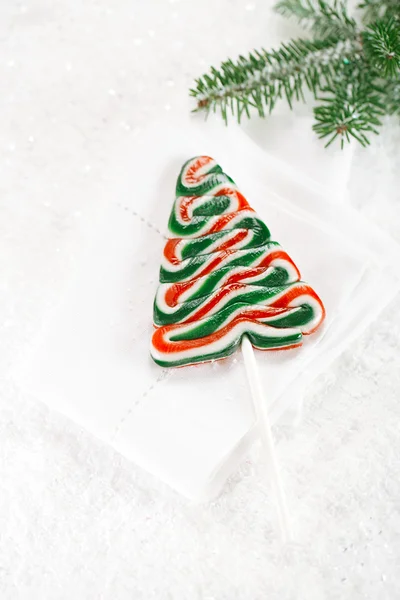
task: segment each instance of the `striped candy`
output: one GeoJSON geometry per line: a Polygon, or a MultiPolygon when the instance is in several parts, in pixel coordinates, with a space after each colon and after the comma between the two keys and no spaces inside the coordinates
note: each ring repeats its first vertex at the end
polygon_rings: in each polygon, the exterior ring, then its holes
{"type": "Polygon", "coordinates": [[[213,159],[207,156],[198,156],[185,163],[177,180],[176,197],[169,221],[169,238],[165,247],[160,272],[160,281],[154,304],[154,318],[155,330],[152,337],[151,354],[156,363],[164,367],[180,366],[224,358],[233,353],[240,343],[243,335],[247,334],[254,347],[261,349],[285,349],[301,345],[303,334],[310,334],[322,323],[325,313],[323,304],[311,287],[300,280],[299,270],[277,242],[271,240],[268,228],[249,205],[232,180],[213,159]]]}

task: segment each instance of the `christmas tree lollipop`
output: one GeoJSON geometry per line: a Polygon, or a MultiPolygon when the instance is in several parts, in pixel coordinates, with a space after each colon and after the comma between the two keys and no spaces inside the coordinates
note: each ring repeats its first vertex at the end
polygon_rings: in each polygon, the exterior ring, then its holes
{"type": "Polygon", "coordinates": [[[252,347],[264,350],[276,350],[296,347],[302,344],[303,336],[314,332],[324,320],[325,312],[322,302],[312,288],[301,280],[298,268],[277,242],[271,240],[269,229],[250,206],[231,179],[211,157],[199,155],[185,163],[177,180],[176,197],[169,221],[169,238],[166,244],[160,271],[160,281],[154,304],[154,330],[151,346],[151,354],[156,363],[164,367],[175,367],[224,358],[231,354],[241,345],[250,386],[258,418],[262,423],[263,438],[268,450],[277,495],[280,500],[281,522],[284,527],[284,499],[274,456],[271,434],[252,347]]]}

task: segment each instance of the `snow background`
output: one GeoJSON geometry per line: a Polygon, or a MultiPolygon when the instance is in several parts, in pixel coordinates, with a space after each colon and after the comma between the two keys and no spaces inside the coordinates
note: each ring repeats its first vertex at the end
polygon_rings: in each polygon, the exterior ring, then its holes
{"type": "MultiPolygon", "coordinates": [[[[32,0],[28,2],[3,2],[0,7],[1,83],[0,178],[0,594],[2,600],[132,599],[137,600],[250,600],[397,599],[400,594],[400,478],[400,367],[400,298],[395,300],[372,327],[315,383],[308,395],[301,427],[279,426],[277,450],[290,505],[295,513],[296,545],[282,549],[277,538],[273,507],[257,446],[220,498],[209,506],[195,506],[177,495],[69,421],[23,394],[12,384],[11,369],[29,345],[77,264],[84,241],[82,222],[93,214],[107,177],[108,154],[162,114],[180,115],[191,107],[186,90],[206,66],[261,45],[270,46],[299,31],[271,11],[272,1],[204,0],[200,6],[192,1],[88,0],[32,0]]],[[[350,201],[400,242],[400,129],[391,120],[369,150],[356,148],[350,180],[350,201]]]]}

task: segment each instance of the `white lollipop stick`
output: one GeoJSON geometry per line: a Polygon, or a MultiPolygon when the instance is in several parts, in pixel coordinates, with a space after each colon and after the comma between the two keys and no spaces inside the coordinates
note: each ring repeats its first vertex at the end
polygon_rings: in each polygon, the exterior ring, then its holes
{"type": "Polygon", "coordinates": [[[288,541],[291,537],[291,533],[285,495],[276,458],[273,438],[266,404],[263,395],[262,388],[257,365],[254,353],[253,347],[248,337],[245,334],[242,338],[241,347],[245,365],[247,377],[251,393],[255,411],[260,427],[260,433],[263,445],[266,450],[270,476],[277,509],[281,533],[284,541],[288,541]]]}

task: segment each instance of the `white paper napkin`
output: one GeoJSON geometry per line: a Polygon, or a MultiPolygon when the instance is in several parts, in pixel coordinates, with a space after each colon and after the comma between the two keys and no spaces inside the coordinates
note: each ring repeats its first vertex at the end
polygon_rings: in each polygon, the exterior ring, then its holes
{"type": "Polygon", "coordinates": [[[78,273],[36,347],[33,358],[21,377],[31,393],[76,421],[134,461],[188,497],[199,500],[208,499],[215,495],[257,435],[240,352],[225,361],[177,369],[163,370],[151,361],[148,350],[152,327],[152,308],[168,216],[173,202],[176,177],[183,162],[193,155],[211,154],[233,178],[249,201],[270,228],[272,235],[294,259],[306,280],[314,287],[325,303],[327,314],[325,328],[305,341],[303,348],[282,353],[256,353],[273,421],[277,419],[293,400],[302,396],[304,387],[361,331],[398,289],[398,281],[393,275],[399,256],[398,246],[348,207],[332,203],[321,194],[321,186],[303,180],[302,175],[265,153],[238,128],[210,124],[206,127],[190,121],[184,127],[159,125],[128,143],[127,147],[119,150],[117,164],[109,168],[110,193],[100,222],[95,225],[96,232],[78,273]],[[383,279],[385,283],[385,297],[376,297],[383,279]]]}
{"type": "Polygon", "coordinates": [[[305,183],[311,186],[317,182],[324,196],[333,200],[336,204],[347,200],[347,186],[355,144],[346,144],[342,151],[338,142],[324,149],[325,141],[320,140],[312,129],[314,121],[313,116],[307,115],[299,116],[299,110],[290,110],[288,106],[281,107],[279,111],[266,119],[254,117],[250,120],[245,120],[241,126],[251,139],[265,151],[281,161],[294,170],[301,173],[305,183]]]}

